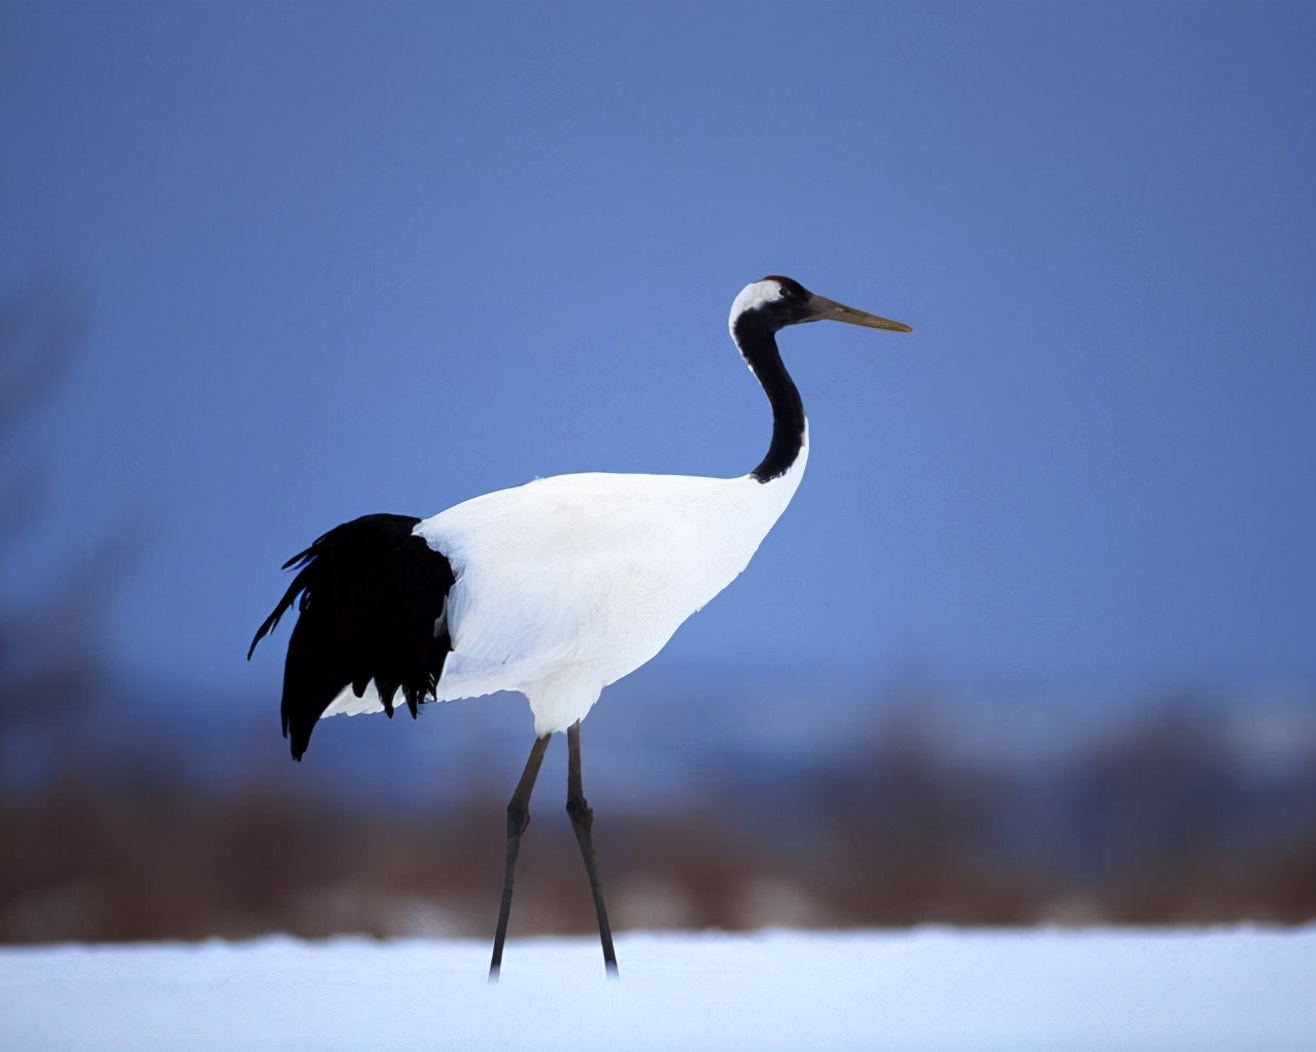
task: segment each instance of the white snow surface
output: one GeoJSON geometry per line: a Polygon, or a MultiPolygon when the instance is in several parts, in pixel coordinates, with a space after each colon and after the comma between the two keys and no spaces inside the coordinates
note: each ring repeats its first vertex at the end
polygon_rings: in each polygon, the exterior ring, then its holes
{"type": "Polygon", "coordinates": [[[500,984],[487,983],[488,944],[442,940],[379,942],[351,937],[312,943],[281,937],[245,942],[0,948],[0,1047],[9,1052],[40,1050],[354,1050],[677,1049],[764,1050],[839,1049],[962,1050],[1207,1050],[1265,1052],[1316,1050],[1316,926],[1302,929],[968,931],[932,928],[903,932],[716,934],[623,934],[617,942],[621,980],[606,981],[595,938],[543,938],[509,942],[500,984]]]}

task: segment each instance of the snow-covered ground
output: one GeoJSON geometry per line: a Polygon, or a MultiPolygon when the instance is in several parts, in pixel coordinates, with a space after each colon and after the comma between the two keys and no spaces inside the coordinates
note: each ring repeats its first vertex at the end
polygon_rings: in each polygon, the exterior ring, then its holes
{"type": "Polygon", "coordinates": [[[0,1049],[13,1052],[48,1049],[183,1052],[190,1050],[353,1050],[673,1049],[1130,1050],[1310,1051],[1316,1048],[1316,926],[1297,931],[1229,930],[957,931],[823,933],[773,932],[755,936],[626,934],[618,940],[621,981],[606,982],[596,941],[582,938],[521,940],[508,945],[501,984],[486,983],[488,944],[466,941],[375,942],[349,938],[311,944],[282,937],[237,944],[8,948],[0,950],[0,1049]]]}

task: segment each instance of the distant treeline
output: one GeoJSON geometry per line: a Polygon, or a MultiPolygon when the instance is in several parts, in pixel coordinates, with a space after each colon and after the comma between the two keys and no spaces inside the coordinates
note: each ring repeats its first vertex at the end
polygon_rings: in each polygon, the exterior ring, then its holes
{"type": "MultiPolygon", "coordinates": [[[[864,762],[793,770],[727,766],[717,791],[672,811],[599,809],[595,827],[610,902],[619,928],[755,928],[774,925],[826,926],[1218,923],[1246,920],[1295,924],[1316,919],[1316,765],[1250,771],[1201,714],[1170,709],[1065,760],[1036,769],[977,769],[941,756],[928,736],[893,732],[878,738],[864,762]]],[[[484,793],[401,811],[386,797],[369,806],[243,783],[221,790],[187,787],[140,755],[120,766],[70,767],[38,791],[10,793],[0,806],[0,941],[238,938],[262,933],[487,936],[495,919],[501,876],[504,799],[484,793]]],[[[589,931],[594,923],[575,843],[555,796],[542,793],[523,850],[513,933],[589,931]]]]}

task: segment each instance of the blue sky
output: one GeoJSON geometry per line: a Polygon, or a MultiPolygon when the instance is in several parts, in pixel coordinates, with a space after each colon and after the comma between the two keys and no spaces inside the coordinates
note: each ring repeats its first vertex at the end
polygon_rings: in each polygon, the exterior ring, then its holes
{"type": "Polygon", "coordinates": [[[112,612],[111,647],[129,670],[275,691],[280,660],[242,661],[249,636],[284,587],[278,564],[329,526],[368,511],[430,514],[464,498],[541,475],[588,469],[738,475],[766,449],[770,417],[725,334],[726,311],[741,286],[768,273],[787,273],[820,293],[914,325],[912,337],[817,325],[784,335],[782,348],[810,411],[814,452],[801,493],[740,581],[678,633],[662,659],[670,667],[775,665],[875,682],[909,661],[960,676],[1012,676],[1067,684],[1316,680],[1316,9],[1309,5],[549,5],[5,4],[0,19],[0,278],[8,290],[37,268],[56,271],[85,307],[86,337],[68,383],[29,435],[31,458],[47,472],[49,512],[7,573],[15,588],[39,589],[124,515],[148,528],[149,540],[112,612]]]}

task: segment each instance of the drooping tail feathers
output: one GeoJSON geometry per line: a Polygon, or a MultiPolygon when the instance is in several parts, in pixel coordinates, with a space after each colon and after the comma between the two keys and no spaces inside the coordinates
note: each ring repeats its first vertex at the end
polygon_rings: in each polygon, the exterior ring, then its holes
{"type": "Polygon", "coordinates": [[[451,645],[445,601],[455,579],[448,559],[412,532],[419,518],[374,513],[335,527],[283,565],[298,571],[285,594],[254,635],[248,657],[299,597],[298,618],[288,643],[281,710],[283,735],[289,737],[293,759],[301,760],[316,722],[347,686],[360,698],[372,679],[391,718],[395,693],[400,690],[413,717],[423,697],[434,693],[451,645]]]}

